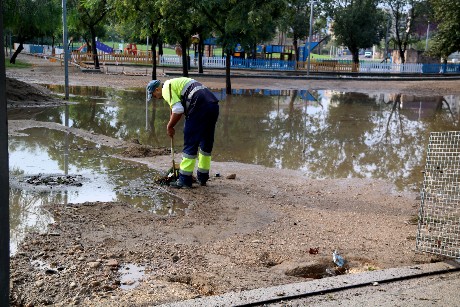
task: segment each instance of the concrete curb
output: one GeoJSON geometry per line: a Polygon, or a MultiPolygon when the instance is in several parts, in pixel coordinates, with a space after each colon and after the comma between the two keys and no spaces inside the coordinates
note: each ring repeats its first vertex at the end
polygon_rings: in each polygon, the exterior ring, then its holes
{"type": "Polygon", "coordinates": [[[354,288],[371,285],[375,283],[381,283],[392,282],[407,279],[421,277],[429,275],[447,273],[456,271],[460,271],[460,263],[457,261],[447,261],[434,263],[395,268],[350,275],[343,275],[316,280],[298,283],[251,290],[239,292],[231,292],[217,296],[212,296],[161,305],[162,306],[178,307],[185,306],[252,306],[277,302],[284,300],[294,299],[354,288]]]}

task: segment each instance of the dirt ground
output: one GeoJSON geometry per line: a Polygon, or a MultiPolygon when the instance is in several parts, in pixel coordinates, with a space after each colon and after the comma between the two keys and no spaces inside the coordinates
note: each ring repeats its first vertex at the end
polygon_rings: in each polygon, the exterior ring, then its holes
{"type": "MultiPolygon", "coordinates": [[[[212,164],[212,174],[221,173],[220,177],[213,177],[206,187],[195,186],[189,190],[177,190],[146,183],[147,188],[159,188],[180,198],[189,206],[184,214],[165,217],[142,211],[126,203],[55,204],[45,208],[54,214],[55,221],[44,234],[32,233],[27,237],[11,260],[11,305],[16,306],[68,305],[111,306],[156,305],[204,296],[297,282],[341,273],[331,259],[333,251],[338,250],[347,261],[347,274],[442,260],[433,256],[415,252],[416,218],[420,202],[417,193],[397,192],[389,182],[358,179],[311,180],[299,171],[271,169],[260,166],[229,162],[212,164]],[[140,270],[135,277],[122,278],[127,266],[132,271],[140,270]],[[226,178],[232,174],[236,175],[234,179],[226,178]]],[[[232,88],[303,89],[329,89],[364,92],[404,93],[422,95],[460,95],[460,81],[390,81],[314,80],[310,81],[269,78],[233,78],[232,88]]],[[[63,67],[43,59],[22,55],[19,59],[34,63],[33,69],[7,69],[7,77],[15,79],[8,81],[7,91],[9,106],[48,105],[56,103],[38,84],[64,84],[63,67]],[[28,86],[17,80],[33,85],[28,86]]],[[[120,88],[145,87],[150,76],[113,75],[98,73],[85,73],[70,67],[70,85],[115,87],[120,88]]],[[[170,163],[170,156],[160,151],[140,157],[119,157],[140,162],[158,170],[164,170],[170,163]]],[[[116,147],[132,148],[133,144],[76,129],[68,129],[73,133],[95,142],[116,147]]],[[[25,128],[35,126],[66,130],[63,126],[26,120],[9,121],[9,131],[12,135],[25,128]]],[[[224,88],[224,77],[194,77],[211,88],[224,88]]],[[[168,70],[159,69],[160,80],[168,79],[168,70]]]]}

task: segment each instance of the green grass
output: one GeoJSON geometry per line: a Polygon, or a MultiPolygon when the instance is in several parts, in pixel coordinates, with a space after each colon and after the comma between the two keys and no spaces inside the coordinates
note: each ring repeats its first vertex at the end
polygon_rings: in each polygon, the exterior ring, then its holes
{"type": "Polygon", "coordinates": [[[6,69],[11,68],[28,68],[32,66],[32,65],[28,63],[22,62],[20,60],[16,60],[15,63],[16,64],[11,64],[9,58],[5,58],[5,65],[6,69]]]}
{"type": "Polygon", "coordinates": [[[311,55],[313,58],[314,59],[330,59],[332,58],[328,55],[322,55],[316,54],[312,52],[311,55]]]}

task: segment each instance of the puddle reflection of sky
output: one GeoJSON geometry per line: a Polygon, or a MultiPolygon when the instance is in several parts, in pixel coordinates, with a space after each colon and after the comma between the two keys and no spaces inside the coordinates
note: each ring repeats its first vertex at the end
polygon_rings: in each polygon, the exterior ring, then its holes
{"type": "MultiPolygon", "coordinates": [[[[300,170],[309,178],[369,178],[385,180],[395,184],[397,190],[420,190],[426,149],[430,132],[459,130],[460,97],[454,96],[417,97],[412,95],[379,93],[354,93],[325,90],[317,91],[275,90],[235,90],[233,95],[226,95],[224,89],[212,90],[221,98],[219,119],[216,129],[213,160],[260,164],[264,166],[300,170]]],[[[124,140],[138,140],[141,144],[169,148],[170,140],[165,131],[169,116],[169,109],[164,101],[149,101],[146,111],[145,89],[131,90],[91,87],[75,87],[71,89],[73,99],[80,103],[64,107],[50,108],[34,115],[34,120],[54,122],[124,140]]],[[[65,196],[67,202],[127,200],[169,215],[171,206],[164,208],[145,203],[145,197],[124,195],[120,192],[119,187],[129,187],[134,174],[151,179],[153,175],[144,168],[123,162],[125,166],[120,166],[120,161],[101,154],[102,150],[70,137],[67,173],[83,174],[91,179],[86,186],[88,192],[80,193],[69,190],[65,196]]],[[[58,173],[64,171],[64,134],[29,130],[29,136],[10,138],[10,170],[14,173],[58,173]]],[[[176,130],[176,151],[181,149],[182,132],[180,128],[176,130]]],[[[166,196],[158,194],[156,201],[162,203],[172,202],[166,196]]],[[[63,91],[62,87],[50,87],[54,91],[63,91]]]]}

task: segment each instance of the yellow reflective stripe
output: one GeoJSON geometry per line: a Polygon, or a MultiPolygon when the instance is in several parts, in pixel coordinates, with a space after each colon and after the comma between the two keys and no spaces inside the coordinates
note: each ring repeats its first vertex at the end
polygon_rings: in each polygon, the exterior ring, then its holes
{"type": "Polygon", "coordinates": [[[200,152],[199,151],[198,160],[198,168],[201,170],[205,170],[209,171],[211,163],[211,156],[209,155],[205,155],[200,152]]]}
{"type": "Polygon", "coordinates": [[[189,173],[193,173],[195,165],[195,163],[196,159],[192,159],[185,157],[183,157],[180,166],[180,170],[189,173]]]}

